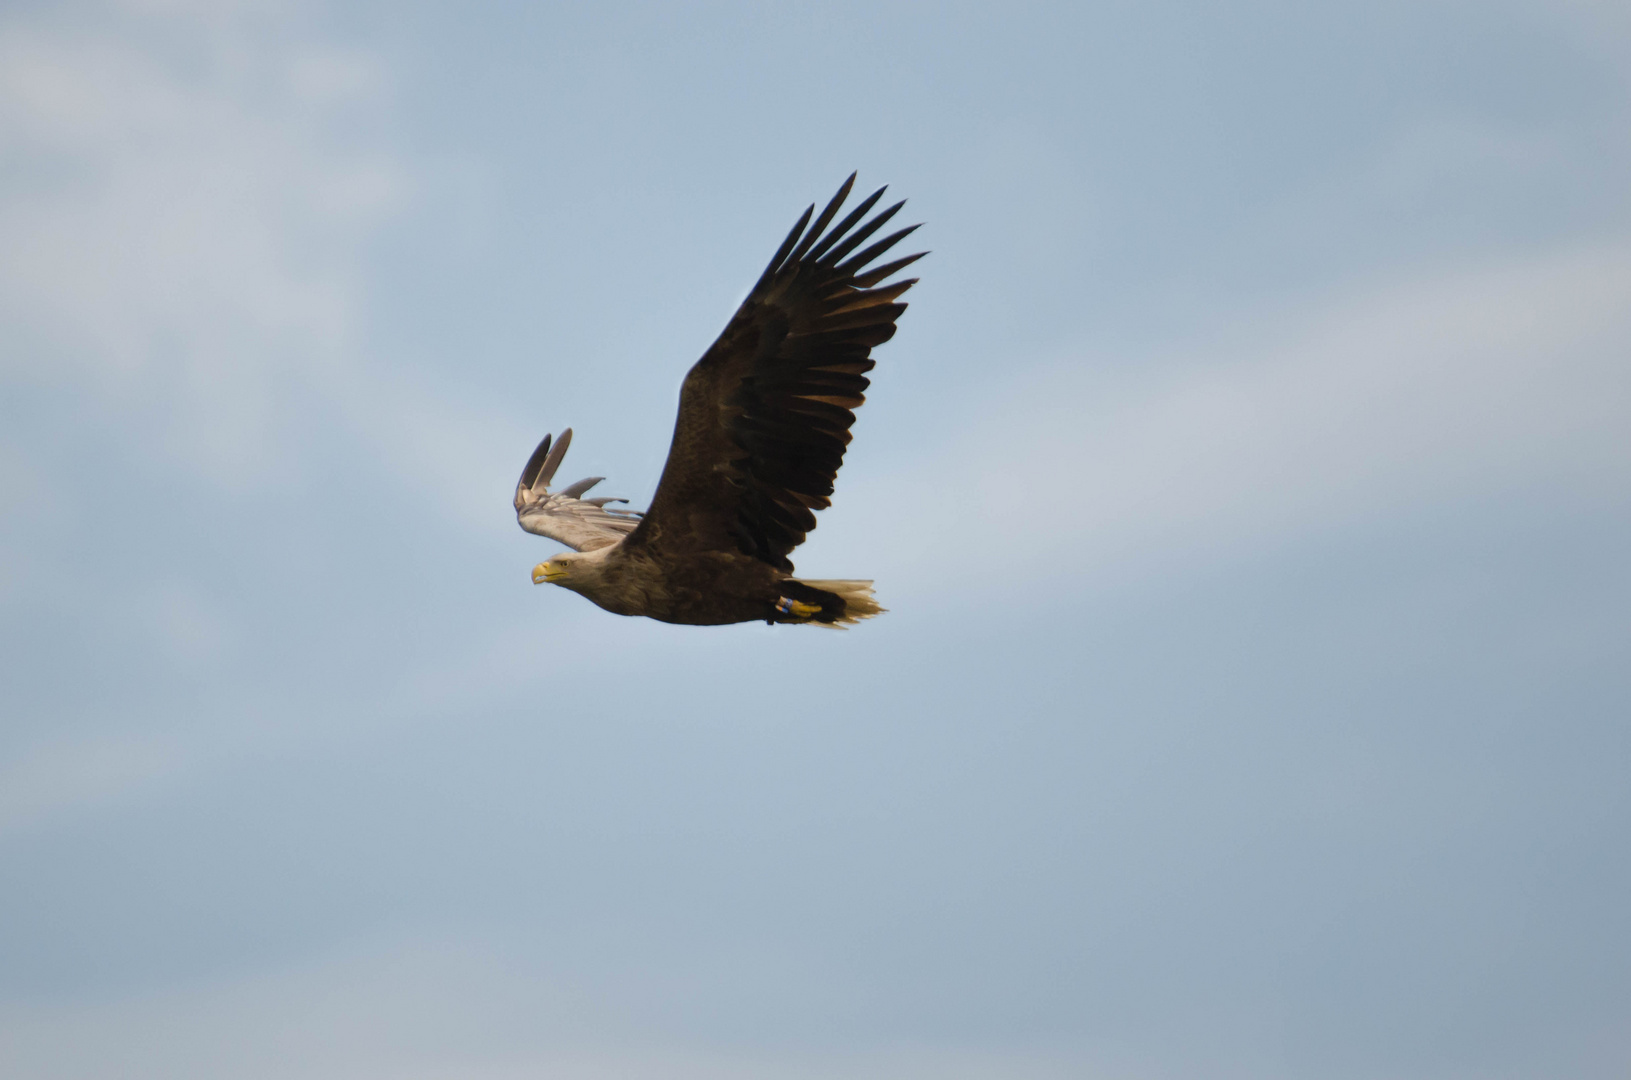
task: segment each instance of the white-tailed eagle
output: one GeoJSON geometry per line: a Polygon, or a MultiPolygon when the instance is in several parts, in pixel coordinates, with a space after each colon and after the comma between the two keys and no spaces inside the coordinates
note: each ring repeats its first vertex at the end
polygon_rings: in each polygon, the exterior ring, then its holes
{"type": "Polygon", "coordinates": [[[827,508],[874,361],[870,350],[891,338],[907,305],[897,301],[918,279],[885,281],[925,253],[871,265],[918,227],[906,227],[860,249],[905,203],[896,203],[862,223],[886,189],[879,189],[829,229],[854,184],[853,173],[813,223],[814,205],[804,212],[726,328],[684,379],[673,440],[652,504],[645,514],[608,508],[616,499],[582,497],[600,478],[586,479],[554,492],[548,488],[570,443],[570,428],[556,442],[545,436],[522,471],[513,502],[522,528],[574,548],[536,566],[532,578],[579,592],[607,611],[675,623],[705,625],[745,622],[847,624],[880,613],[869,581],[795,579],[789,555],[816,525],[813,511],[827,508]]]}

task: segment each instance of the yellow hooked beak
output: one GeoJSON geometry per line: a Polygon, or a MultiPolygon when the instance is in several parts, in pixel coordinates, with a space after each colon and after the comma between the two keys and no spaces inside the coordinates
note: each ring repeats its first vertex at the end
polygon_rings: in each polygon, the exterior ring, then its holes
{"type": "Polygon", "coordinates": [[[538,564],[532,571],[532,580],[535,585],[544,583],[557,581],[567,576],[567,570],[552,560],[538,564]]]}

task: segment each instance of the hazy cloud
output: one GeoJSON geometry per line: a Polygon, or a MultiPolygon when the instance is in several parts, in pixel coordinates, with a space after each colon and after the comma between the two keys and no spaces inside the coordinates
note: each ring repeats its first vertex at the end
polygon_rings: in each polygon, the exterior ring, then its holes
{"type": "Polygon", "coordinates": [[[378,65],[363,55],[302,43],[285,17],[269,13],[154,14],[105,10],[97,20],[15,11],[0,24],[0,134],[9,167],[0,206],[0,293],[13,344],[3,361],[11,379],[75,386],[113,413],[145,415],[162,425],[171,450],[195,468],[220,477],[246,466],[265,468],[290,384],[318,382],[351,363],[356,344],[361,243],[404,202],[409,180],[387,152],[346,138],[356,110],[376,110],[385,92],[378,65]]]}
{"type": "Polygon", "coordinates": [[[1446,498],[1561,483],[1608,500],[1631,484],[1631,460],[1622,435],[1631,425],[1631,249],[1600,247],[1453,271],[1327,301],[1321,309],[1271,312],[1141,371],[1090,356],[1031,369],[1021,384],[986,399],[977,428],[923,456],[932,472],[887,475],[862,492],[845,493],[862,518],[886,523],[889,550],[907,550],[924,522],[953,520],[979,544],[933,547],[906,572],[934,581],[955,573],[971,556],[999,561],[1004,589],[1020,574],[1047,575],[1054,586],[1120,574],[1156,555],[1210,558],[1446,498]]]}

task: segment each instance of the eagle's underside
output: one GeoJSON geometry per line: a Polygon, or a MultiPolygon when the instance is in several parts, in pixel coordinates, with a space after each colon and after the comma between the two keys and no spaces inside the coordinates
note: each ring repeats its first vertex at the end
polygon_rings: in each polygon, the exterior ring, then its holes
{"type": "Polygon", "coordinates": [[[847,580],[813,581],[793,578],[759,560],[731,552],[702,552],[679,558],[660,561],[624,551],[620,545],[607,550],[589,574],[584,567],[558,584],[578,592],[606,610],[623,615],[648,617],[664,622],[688,625],[723,625],[743,622],[849,624],[882,611],[872,598],[871,581],[847,580]]]}

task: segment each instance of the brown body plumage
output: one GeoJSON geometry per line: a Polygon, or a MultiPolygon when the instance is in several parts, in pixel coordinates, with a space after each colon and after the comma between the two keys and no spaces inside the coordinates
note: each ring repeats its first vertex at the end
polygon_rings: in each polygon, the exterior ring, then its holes
{"type": "Polygon", "coordinates": [[[900,202],[860,224],[884,192],[880,189],[829,230],[855,179],[852,175],[818,217],[807,209],[721,335],[685,377],[671,450],[650,509],[644,516],[605,509],[606,499],[580,500],[592,480],[552,493],[546,489],[570,438],[569,430],[553,448],[547,436],[525,468],[515,498],[522,527],[578,549],[539,565],[533,579],[560,584],[617,613],[688,624],[719,624],[745,621],[847,623],[878,613],[868,582],[795,580],[789,555],[815,526],[814,510],[827,508],[873,362],[870,349],[890,339],[905,305],[897,300],[917,279],[879,284],[922,255],[912,255],[869,270],[868,266],[917,227],[903,228],[857,252],[902,207],[900,202]]]}

